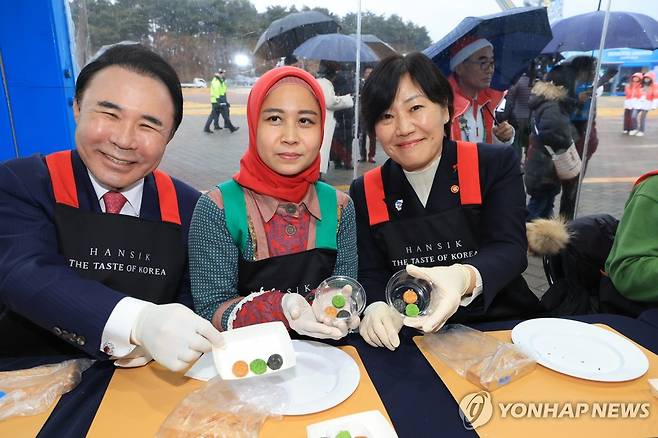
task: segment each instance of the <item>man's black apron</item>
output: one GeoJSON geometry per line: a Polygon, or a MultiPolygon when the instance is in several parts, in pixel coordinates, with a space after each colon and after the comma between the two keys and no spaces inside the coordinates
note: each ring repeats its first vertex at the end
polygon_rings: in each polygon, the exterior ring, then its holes
{"type": "MultiPolygon", "coordinates": [[[[238,290],[241,296],[245,296],[257,291],[275,289],[284,292],[300,293],[305,296],[314,289],[325,279],[333,275],[336,261],[337,247],[336,239],[337,227],[337,199],[335,189],[324,183],[318,181],[315,185],[320,205],[321,220],[316,223],[316,248],[297,253],[270,257],[256,261],[246,261],[240,256],[238,270],[238,290]]],[[[219,185],[222,195],[227,227],[234,241],[244,255],[249,234],[249,226],[243,188],[232,179],[219,185]]]]}
{"type": "MultiPolygon", "coordinates": [[[[150,221],[124,215],[96,213],[79,209],[79,205],[71,151],[63,151],[46,156],[55,199],[55,222],[60,253],[66,257],[67,264],[82,277],[100,282],[106,286],[132,297],[160,304],[174,302],[178,292],[185,265],[185,250],[182,242],[178,203],[174,184],[169,176],[158,170],[153,172],[158,195],[162,222],[150,221]]],[[[27,355],[65,354],[78,351],[49,332],[12,312],[6,311],[0,320],[0,332],[12,333],[12,337],[4,336],[0,343],[0,351],[7,355],[27,355]]],[[[68,341],[75,345],[81,338],[73,337],[68,341]]]]}
{"type": "MultiPolygon", "coordinates": [[[[434,214],[419,217],[391,220],[386,199],[387,192],[380,167],[371,170],[364,175],[364,188],[369,220],[375,241],[386,255],[392,273],[405,268],[406,263],[427,267],[451,265],[455,263],[468,264],[468,259],[476,255],[479,248],[480,208],[482,202],[480,187],[477,144],[457,141],[457,153],[458,185],[454,185],[450,188],[453,193],[459,193],[461,206],[434,214]]],[[[519,276],[498,292],[485,314],[483,293],[467,306],[461,306],[449,322],[468,322],[480,320],[506,319],[540,312],[539,301],[528,287],[523,278],[519,276]]],[[[401,210],[403,200],[397,200],[392,203],[396,209],[401,210]]]]}

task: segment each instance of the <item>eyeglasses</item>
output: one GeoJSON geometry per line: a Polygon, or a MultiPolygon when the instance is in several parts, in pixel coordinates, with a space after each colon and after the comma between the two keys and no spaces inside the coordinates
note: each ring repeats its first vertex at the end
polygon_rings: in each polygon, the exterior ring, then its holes
{"type": "Polygon", "coordinates": [[[491,68],[495,68],[495,60],[492,58],[487,60],[481,61],[469,61],[471,60],[464,61],[473,64],[479,65],[480,70],[482,71],[486,71],[490,69],[491,68]]]}

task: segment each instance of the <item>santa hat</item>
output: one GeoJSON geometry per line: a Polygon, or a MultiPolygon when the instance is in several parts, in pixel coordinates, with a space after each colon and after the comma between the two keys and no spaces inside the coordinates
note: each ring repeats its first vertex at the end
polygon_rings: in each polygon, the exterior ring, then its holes
{"type": "Polygon", "coordinates": [[[450,56],[450,70],[455,71],[456,67],[473,54],[484,47],[490,47],[493,49],[492,43],[483,38],[477,38],[473,36],[468,36],[459,40],[449,48],[450,56]]]}

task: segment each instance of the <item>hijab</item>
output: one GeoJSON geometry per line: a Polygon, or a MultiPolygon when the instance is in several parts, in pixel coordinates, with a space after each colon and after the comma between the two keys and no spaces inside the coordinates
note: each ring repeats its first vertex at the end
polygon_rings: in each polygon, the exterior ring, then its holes
{"type": "Polygon", "coordinates": [[[287,66],[273,69],[265,73],[254,85],[249,96],[247,106],[247,117],[249,136],[249,145],[240,162],[240,169],[233,177],[240,185],[256,192],[289,202],[298,203],[303,199],[310,185],[315,183],[320,177],[320,150],[323,134],[320,134],[316,158],[310,166],[296,175],[287,176],[279,174],[267,166],[258,155],[257,148],[257,132],[261,108],[268,94],[281,83],[294,83],[300,80],[306,84],[316,99],[320,107],[321,120],[320,125],[322,132],[326,115],[326,109],[322,89],[312,75],[305,71],[295,67],[287,66]]]}

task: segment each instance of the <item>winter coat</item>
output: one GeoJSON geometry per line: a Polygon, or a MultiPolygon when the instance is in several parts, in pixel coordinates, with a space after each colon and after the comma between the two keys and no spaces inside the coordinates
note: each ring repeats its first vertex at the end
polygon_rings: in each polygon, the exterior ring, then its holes
{"type": "Polygon", "coordinates": [[[524,178],[528,194],[532,196],[540,196],[550,192],[558,192],[561,185],[553,164],[551,156],[545,146],[552,148],[554,152],[559,153],[564,151],[572,145],[575,134],[569,115],[575,103],[573,98],[569,97],[566,90],[549,82],[537,82],[533,87],[529,103],[529,107],[531,111],[530,124],[530,141],[525,164],[525,174],[524,178]]]}

